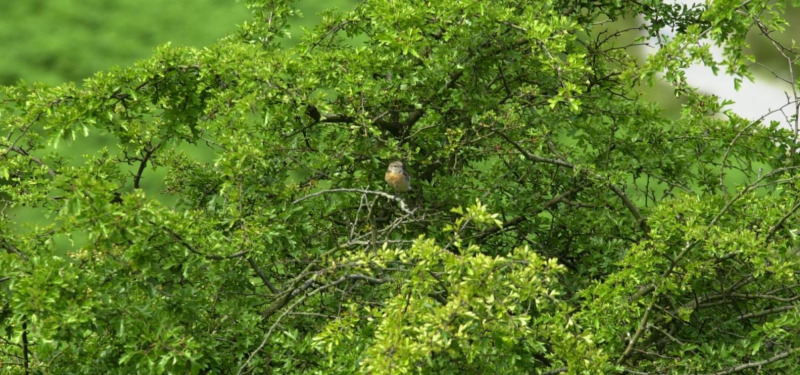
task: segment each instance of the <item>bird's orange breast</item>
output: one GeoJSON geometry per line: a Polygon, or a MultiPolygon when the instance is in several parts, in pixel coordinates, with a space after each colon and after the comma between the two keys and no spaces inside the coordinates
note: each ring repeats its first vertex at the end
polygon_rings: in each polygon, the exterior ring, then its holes
{"type": "Polygon", "coordinates": [[[385,181],[390,185],[396,190],[402,192],[408,191],[410,187],[409,185],[409,181],[405,178],[403,173],[386,172],[385,177],[385,181]]]}

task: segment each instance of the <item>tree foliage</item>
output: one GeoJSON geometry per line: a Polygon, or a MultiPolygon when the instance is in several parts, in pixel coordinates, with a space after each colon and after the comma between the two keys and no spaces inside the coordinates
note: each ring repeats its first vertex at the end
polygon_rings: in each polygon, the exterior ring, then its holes
{"type": "MultiPolygon", "coordinates": [[[[471,374],[566,373],[796,373],[800,346],[798,302],[798,131],[739,117],[718,100],[687,85],[683,70],[696,61],[750,79],[746,37],[780,31],[785,26],[783,4],[769,1],[721,2],[690,8],[647,1],[365,1],[349,12],[331,12],[293,48],[281,47],[294,10],[288,1],[251,0],[253,17],[234,34],[204,49],[165,47],[133,67],[98,73],[80,86],[17,85],[2,88],[0,268],[3,373],[471,374]],[[685,102],[679,116],[670,116],[643,98],[639,84],[663,76],[685,102]],[[402,158],[410,170],[413,193],[393,196],[382,180],[387,163],[402,158]],[[661,48],[643,63],[632,52],[631,35],[642,32],[661,48]],[[89,133],[114,139],[114,145],[70,159],[61,150],[81,150],[89,133]],[[43,219],[28,226],[13,219],[24,210],[43,219]],[[141,188],[164,170],[161,193],[141,188]],[[649,22],[631,29],[618,26],[638,16],[649,22]],[[721,59],[709,53],[710,42],[726,46],[721,59]],[[661,33],[664,26],[679,31],[673,38],[661,33]]],[[[775,107],[793,112],[800,101],[792,97],[775,107]]],[[[777,44],[792,65],[797,50],[777,44]]]]}

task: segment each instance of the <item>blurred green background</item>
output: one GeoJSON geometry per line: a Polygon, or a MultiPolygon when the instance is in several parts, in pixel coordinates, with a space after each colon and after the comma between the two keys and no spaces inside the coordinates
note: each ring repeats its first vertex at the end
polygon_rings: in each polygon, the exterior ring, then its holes
{"type": "MultiPolygon", "coordinates": [[[[177,46],[203,47],[228,34],[235,32],[238,26],[250,18],[250,13],[243,1],[229,0],[0,0],[0,38],[2,45],[0,56],[0,85],[14,84],[22,80],[29,82],[42,82],[53,85],[68,81],[79,82],[95,73],[116,65],[124,67],[132,65],[135,61],[151,56],[155,47],[169,42],[177,46]]],[[[292,36],[297,40],[302,27],[310,27],[319,21],[318,13],[329,8],[350,9],[356,4],[356,0],[305,0],[296,3],[304,16],[294,21],[292,36]]]]}

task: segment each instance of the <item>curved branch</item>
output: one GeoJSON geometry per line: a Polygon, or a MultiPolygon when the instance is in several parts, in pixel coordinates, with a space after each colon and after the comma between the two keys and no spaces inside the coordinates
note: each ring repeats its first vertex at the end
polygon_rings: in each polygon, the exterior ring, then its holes
{"type": "MultiPolygon", "coordinates": [[[[210,260],[225,260],[237,258],[242,257],[248,254],[250,250],[243,250],[236,253],[225,256],[216,255],[212,254],[205,254],[201,252],[194,248],[191,244],[184,240],[182,236],[177,233],[169,228],[165,226],[160,226],[163,230],[167,232],[171,237],[177,241],[183,246],[190,252],[203,257],[210,260]]],[[[155,225],[155,222],[150,221],[151,224],[155,225]]]]}
{"type": "Polygon", "coordinates": [[[771,227],[768,234],[765,239],[764,243],[769,243],[771,239],[775,234],[783,225],[787,219],[796,213],[800,208],[800,201],[798,201],[784,216],[780,218],[776,224],[771,227]]]}
{"type": "MultiPolygon", "coordinates": [[[[650,229],[645,218],[623,190],[613,183],[608,178],[586,168],[579,168],[580,171],[604,182],[622,201],[624,206],[631,212],[643,233],[645,238],[649,238],[650,229]]],[[[574,165],[566,161],[559,159],[549,159],[530,153],[508,136],[494,129],[489,129],[493,132],[508,142],[522,154],[527,159],[534,162],[545,163],[551,164],[572,169],[578,168],[574,165]]]]}
{"type": "Polygon", "coordinates": [[[27,261],[28,259],[26,255],[18,248],[11,243],[6,239],[0,238],[0,245],[1,247],[6,249],[6,251],[10,254],[17,254],[22,260],[27,261]]]}

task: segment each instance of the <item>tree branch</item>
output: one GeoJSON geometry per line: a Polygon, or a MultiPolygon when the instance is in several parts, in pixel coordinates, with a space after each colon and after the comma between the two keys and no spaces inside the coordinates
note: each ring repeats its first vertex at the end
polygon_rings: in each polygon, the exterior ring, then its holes
{"type": "Polygon", "coordinates": [[[559,374],[565,372],[567,372],[568,368],[566,367],[563,367],[559,368],[542,373],[541,375],[554,375],[559,374]]]}
{"type": "Polygon", "coordinates": [[[414,213],[415,210],[411,210],[402,198],[384,192],[362,189],[340,188],[334,189],[324,190],[304,196],[292,202],[292,204],[296,204],[304,200],[317,196],[324,194],[330,193],[343,192],[352,192],[366,194],[370,194],[382,196],[390,200],[398,202],[401,210],[409,215],[414,213]]]}
{"type": "Polygon", "coordinates": [[[264,271],[257,265],[252,257],[247,257],[247,260],[251,267],[254,271],[268,288],[274,294],[278,293],[278,291],[272,284],[264,271]]]}
{"type": "Polygon", "coordinates": [[[140,163],[137,172],[134,176],[134,189],[140,189],[140,180],[149,160],[154,153],[161,147],[161,142],[154,147],[147,147],[143,150],[145,155],[140,159],[140,163]]]}
{"type": "Polygon", "coordinates": [[[622,354],[617,360],[617,364],[619,364],[629,355],[637,341],[638,341],[647,326],[647,322],[649,321],[649,317],[655,302],[655,298],[649,305],[646,310],[639,323],[637,330],[633,336],[630,340],[625,350],[622,354]]]}
{"type": "MultiPolygon", "coordinates": [[[[622,189],[615,185],[604,176],[585,168],[579,168],[580,172],[585,173],[593,177],[604,181],[607,186],[621,199],[624,205],[632,214],[643,233],[645,238],[649,238],[649,233],[650,229],[647,224],[646,219],[640,212],[638,208],[629,198],[622,189]]],[[[490,130],[508,142],[522,154],[527,159],[534,162],[547,163],[572,169],[576,169],[576,166],[566,161],[559,159],[549,159],[530,153],[508,136],[495,129],[491,128],[490,130]]]]}
{"type": "MultiPolygon", "coordinates": [[[[249,253],[249,250],[243,250],[236,253],[225,256],[216,255],[210,254],[205,254],[201,252],[196,249],[189,243],[183,239],[180,235],[169,228],[165,226],[160,226],[163,230],[170,234],[171,237],[177,241],[189,251],[195,254],[211,260],[226,260],[241,257],[249,253]]],[[[155,225],[156,224],[151,221],[151,224],[155,225]]]]}
{"type": "MultiPolygon", "coordinates": [[[[242,374],[242,372],[249,364],[254,356],[263,349],[275,328],[286,315],[292,311],[292,309],[309,297],[310,297],[325,289],[332,287],[349,280],[362,280],[378,284],[390,281],[390,279],[382,279],[360,274],[352,274],[350,275],[346,275],[334,281],[324,285],[322,285],[309,293],[302,296],[296,301],[285,311],[281,314],[271,326],[260,344],[254,351],[250,353],[246,361],[239,369],[237,374],[242,374]]],[[[317,277],[310,277],[303,285],[310,285],[317,277]]],[[[286,295],[284,299],[290,295],[293,297],[299,294],[294,292],[298,289],[286,295]]],[[[287,299],[281,308],[288,303],[287,299]]],[[[271,311],[276,311],[277,309],[271,311]]]]}
{"type": "Polygon", "coordinates": [[[776,224],[771,227],[768,234],[765,239],[764,243],[769,243],[772,237],[774,236],[778,229],[782,227],[786,220],[797,212],[800,208],[800,201],[798,201],[784,216],[780,218],[776,224]]]}
{"type": "Polygon", "coordinates": [[[20,250],[6,239],[0,238],[0,245],[5,248],[7,252],[11,254],[12,253],[16,254],[21,258],[26,261],[28,260],[27,256],[20,250]]]}
{"type": "Polygon", "coordinates": [[[22,340],[23,360],[24,374],[27,375],[29,374],[29,348],[28,335],[27,320],[27,316],[23,316],[22,327],[22,340]]]}
{"type": "Polygon", "coordinates": [[[765,310],[746,314],[744,314],[736,318],[736,320],[742,320],[751,318],[755,318],[771,314],[787,311],[793,310],[799,308],[795,305],[792,304],[770,309],[765,310]]]}
{"type": "Polygon", "coordinates": [[[32,155],[25,150],[15,145],[10,145],[7,152],[0,156],[4,156],[9,150],[14,152],[27,157],[32,161],[37,164],[47,169],[47,173],[52,177],[55,177],[57,173],[43,162],[41,159],[32,155]]]}
{"type": "Polygon", "coordinates": [[[565,200],[569,196],[581,190],[584,187],[573,187],[573,188],[547,201],[544,205],[525,215],[518,216],[502,224],[502,227],[493,227],[486,230],[476,236],[475,239],[480,239],[494,234],[504,229],[521,223],[528,220],[529,217],[534,216],[565,200]]]}

